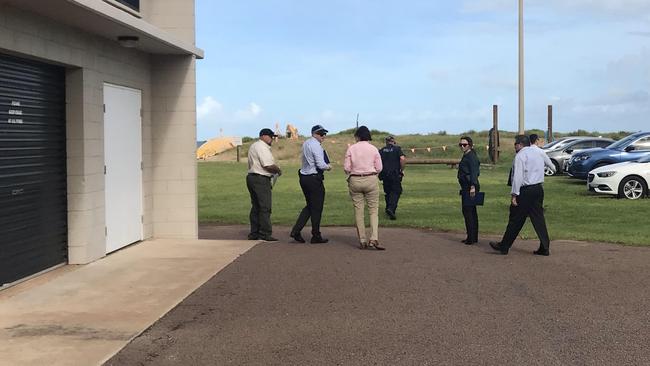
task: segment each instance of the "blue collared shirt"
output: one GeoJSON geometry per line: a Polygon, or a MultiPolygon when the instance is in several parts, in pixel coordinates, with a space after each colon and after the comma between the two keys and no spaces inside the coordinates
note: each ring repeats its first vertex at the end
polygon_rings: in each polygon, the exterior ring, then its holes
{"type": "Polygon", "coordinates": [[[315,137],[311,137],[303,143],[302,150],[302,166],[299,172],[304,175],[316,174],[320,170],[327,170],[329,167],[325,160],[325,153],[319,141],[315,137]]]}

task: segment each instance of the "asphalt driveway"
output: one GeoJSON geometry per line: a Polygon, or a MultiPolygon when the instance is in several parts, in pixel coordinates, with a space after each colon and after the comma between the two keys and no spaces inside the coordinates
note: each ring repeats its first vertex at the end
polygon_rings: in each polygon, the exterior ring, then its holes
{"type": "MultiPolygon", "coordinates": [[[[551,257],[532,256],[538,243],[517,241],[508,256],[497,255],[490,249],[484,237],[478,245],[466,246],[459,242],[461,235],[409,229],[381,229],[381,242],[389,249],[385,252],[363,251],[356,248],[353,228],[326,228],[322,231],[332,242],[324,245],[295,244],[288,241],[287,228],[276,228],[275,235],[285,240],[275,243],[261,243],[230,264],[109,361],[108,365],[508,365],[650,365],[650,248],[626,247],[609,244],[557,241],[551,243],[551,257]]],[[[203,238],[218,239],[246,238],[246,227],[203,226],[200,231],[203,238]]]]}

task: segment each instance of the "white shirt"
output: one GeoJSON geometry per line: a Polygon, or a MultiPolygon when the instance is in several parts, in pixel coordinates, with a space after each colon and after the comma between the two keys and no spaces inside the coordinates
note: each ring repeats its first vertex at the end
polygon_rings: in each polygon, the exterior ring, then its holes
{"type": "Polygon", "coordinates": [[[271,177],[273,174],[262,167],[266,166],[270,166],[275,164],[274,159],[271,152],[271,146],[261,140],[259,140],[250,146],[248,154],[248,173],[258,174],[271,177]]]}
{"type": "Polygon", "coordinates": [[[513,165],[512,188],[511,193],[518,196],[522,186],[534,185],[544,182],[544,160],[540,153],[535,148],[529,147],[524,147],[516,154],[513,165]]]}
{"type": "Polygon", "coordinates": [[[544,165],[548,167],[555,173],[556,171],[555,165],[552,162],[548,156],[545,151],[536,145],[531,145],[530,147],[537,151],[538,151],[544,160],[544,165]]]}

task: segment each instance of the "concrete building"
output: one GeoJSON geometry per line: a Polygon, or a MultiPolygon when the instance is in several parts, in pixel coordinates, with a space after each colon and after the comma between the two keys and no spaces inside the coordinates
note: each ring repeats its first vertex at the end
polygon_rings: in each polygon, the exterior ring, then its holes
{"type": "Polygon", "coordinates": [[[150,238],[197,238],[196,131],[195,61],[204,55],[195,45],[194,0],[0,0],[0,287],[64,263],[85,264],[132,243],[150,238]]]}

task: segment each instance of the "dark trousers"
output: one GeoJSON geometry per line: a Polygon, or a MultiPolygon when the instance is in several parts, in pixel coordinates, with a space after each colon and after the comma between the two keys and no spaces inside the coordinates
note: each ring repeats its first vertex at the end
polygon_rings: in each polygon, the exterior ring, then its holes
{"type": "Polygon", "coordinates": [[[269,177],[262,176],[260,175],[248,174],[246,178],[246,183],[250,194],[252,207],[251,208],[249,217],[251,229],[250,233],[255,236],[264,237],[271,236],[272,232],[271,219],[272,198],[271,181],[269,177]]]}
{"type": "Polygon", "coordinates": [[[536,233],[540,241],[540,249],[549,250],[550,241],[546,225],[543,206],[544,192],[542,184],[532,186],[521,187],[518,199],[518,206],[511,206],[508,225],[501,241],[501,245],[506,248],[510,248],[525,223],[527,217],[529,217],[536,233]]]}
{"type": "Polygon", "coordinates": [[[474,243],[478,242],[478,236],[479,226],[477,210],[477,206],[462,206],[462,213],[464,217],[465,224],[467,236],[466,239],[469,242],[474,243]]]}
{"type": "Polygon", "coordinates": [[[401,178],[398,174],[394,176],[386,177],[383,178],[383,187],[385,195],[386,206],[386,210],[390,210],[392,213],[396,213],[398,202],[402,191],[401,178]]]}
{"type": "Polygon", "coordinates": [[[300,213],[295,224],[292,229],[292,233],[299,233],[303,229],[307,222],[311,219],[312,232],[312,236],[320,236],[320,223],[324,204],[325,192],[325,188],[323,182],[323,178],[322,174],[314,175],[303,175],[299,173],[299,182],[306,201],[306,205],[300,213]]]}

